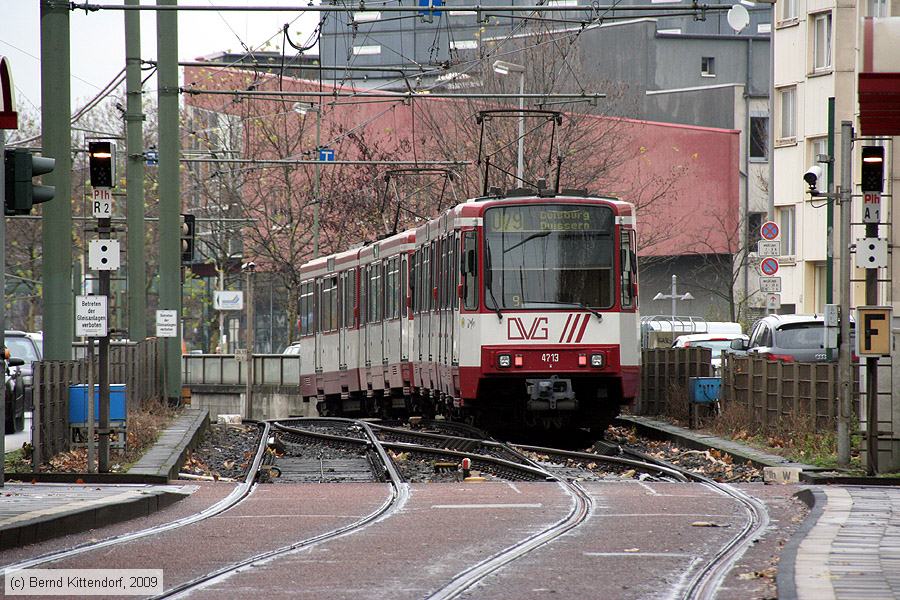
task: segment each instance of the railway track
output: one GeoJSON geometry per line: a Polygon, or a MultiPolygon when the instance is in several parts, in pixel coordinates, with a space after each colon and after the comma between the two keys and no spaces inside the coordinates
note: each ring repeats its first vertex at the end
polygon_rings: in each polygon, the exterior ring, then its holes
{"type": "MultiPolygon", "coordinates": [[[[274,429],[301,439],[305,437],[312,437],[333,443],[358,444],[369,447],[380,459],[383,466],[385,479],[390,483],[391,491],[382,505],[369,514],[345,526],[312,537],[299,540],[289,545],[261,553],[231,564],[169,589],[154,598],[182,598],[193,592],[215,584],[237,573],[240,569],[308,549],[321,543],[358,532],[367,526],[401,508],[408,499],[408,488],[402,481],[390,458],[367,423],[348,419],[316,419],[317,422],[357,428],[364,435],[342,436],[320,431],[305,430],[301,428],[277,422],[271,424],[274,429]]],[[[292,425],[297,425],[298,421],[291,421],[292,425]]]]}
{"type": "Polygon", "coordinates": [[[227,496],[200,512],[175,520],[137,531],[114,536],[98,541],[88,541],[69,548],[48,553],[32,558],[0,567],[0,575],[4,575],[9,571],[36,567],[52,562],[73,557],[91,551],[129,542],[194,524],[218,515],[236,506],[246,499],[257,484],[257,477],[267,457],[266,449],[271,426],[266,422],[260,422],[260,440],[245,479],[227,496]]]}

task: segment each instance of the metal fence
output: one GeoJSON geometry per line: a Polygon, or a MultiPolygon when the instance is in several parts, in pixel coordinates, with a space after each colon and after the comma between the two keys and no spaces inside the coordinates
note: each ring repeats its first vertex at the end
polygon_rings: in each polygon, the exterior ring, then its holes
{"type": "Polygon", "coordinates": [[[642,351],[641,383],[640,397],[636,407],[637,414],[664,414],[668,413],[671,396],[675,393],[687,395],[689,377],[706,377],[712,374],[711,360],[712,356],[711,349],[697,347],[675,348],[647,349],[642,351]]]}
{"type": "MultiPolygon", "coordinates": [[[[74,353],[77,360],[65,361],[40,361],[34,363],[33,460],[34,469],[57,453],[69,450],[71,439],[68,420],[69,390],[71,386],[87,384],[87,362],[84,357],[86,349],[85,344],[75,344],[74,353]]],[[[161,368],[160,345],[155,337],[140,342],[113,345],[110,350],[110,384],[126,384],[126,402],[128,411],[137,410],[147,402],[159,399],[161,392],[161,368]]],[[[98,385],[98,360],[95,353],[94,362],[94,383],[98,385]]]]}
{"type": "MultiPolygon", "coordinates": [[[[246,385],[248,362],[238,360],[232,355],[206,354],[195,354],[182,356],[182,380],[184,385],[246,385]]],[[[300,359],[299,355],[262,354],[252,356],[253,364],[253,385],[300,386],[300,359]]]]}
{"type": "MultiPolygon", "coordinates": [[[[769,427],[777,425],[780,420],[788,416],[809,419],[813,427],[831,427],[838,414],[838,401],[840,382],[837,362],[807,363],[772,361],[759,357],[726,355],[723,360],[722,401],[737,403],[747,408],[753,424],[769,427]]],[[[853,369],[854,375],[853,389],[854,411],[858,414],[859,369],[853,369]]]]}

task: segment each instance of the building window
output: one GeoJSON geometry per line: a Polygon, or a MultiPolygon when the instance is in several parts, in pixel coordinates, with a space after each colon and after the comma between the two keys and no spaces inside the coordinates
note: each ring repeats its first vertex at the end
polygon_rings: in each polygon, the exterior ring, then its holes
{"type": "Polygon", "coordinates": [[[831,66],[832,14],[829,12],[815,15],[813,24],[814,28],[813,43],[814,41],[813,56],[814,71],[830,70],[831,66]]]}
{"type": "Polygon", "coordinates": [[[716,74],[715,69],[715,57],[701,57],[701,75],[704,77],[715,77],[716,74]]]}
{"type": "Polygon", "coordinates": [[[878,17],[888,17],[888,9],[887,0],[868,0],[868,16],[877,18],[878,17]]]}
{"type": "Polygon", "coordinates": [[[779,133],[779,139],[792,138],[796,137],[796,120],[795,116],[796,106],[796,87],[791,87],[787,88],[783,88],[778,91],[779,95],[781,115],[781,129],[779,133]]]}
{"type": "Polygon", "coordinates": [[[820,313],[824,312],[824,308],[827,300],[827,269],[825,264],[815,264],[815,291],[814,308],[815,312],[820,313]]]}
{"type": "Polygon", "coordinates": [[[795,206],[785,206],[779,208],[780,216],[780,226],[781,254],[784,256],[793,256],[796,254],[795,241],[795,206]]]}
{"type": "Polygon", "coordinates": [[[364,45],[362,46],[352,46],[352,53],[354,56],[373,55],[381,55],[381,45],[364,45]]]}
{"type": "Polygon", "coordinates": [[[818,165],[827,170],[827,164],[820,164],[818,159],[819,155],[827,155],[827,137],[820,137],[816,138],[808,138],[807,142],[810,154],[809,157],[809,165],[818,165]]]}
{"type": "Polygon", "coordinates": [[[781,20],[786,21],[790,20],[797,19],[797,0],[783,0],[785,1],[781,4],[782,8],[781,20]]]}
{"type": "Polygon", "coordinates": [[[765,213],[761,212],[752,212],[748,214],[748,225],[747,238],[749,251],[754,252],[756,251],[757,242],[762,239],[760,231],[765,218],[765,213]]]}
{"type": "Polygon", "coordinates": [[[749,155],[751,160],[765,161],[768,156],[768,129],[769,119],[767,115],[750,116],[749,155]]]}

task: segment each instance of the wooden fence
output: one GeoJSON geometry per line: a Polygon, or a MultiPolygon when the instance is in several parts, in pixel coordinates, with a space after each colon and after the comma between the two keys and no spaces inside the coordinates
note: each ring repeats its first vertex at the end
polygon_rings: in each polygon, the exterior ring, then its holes
{"type": "MultiPolygon", "coordinates": [[[[758,357],[726,355],[723,361],[722,403],[733,402],[747,407],[752,424],[768,427],[776,425],[784,417],[797,417],[811,420],[813,428],[826,427],[831,428],[838,415],[838,401],[840,386],[837,362],[805,363],[773,361],[758,357]]],[[[859,369],[853,369],[854,375],[853,389],[854,411],[858,414],[859,369]]]]}
{"type": "Polygon", "coordinates": [[[654,415],[667,413],[670,396],[673,392],[687,395],[688,377],[704,377],[712,375],[711,358],[711,349],[694,347],[690,348],[674,348],[646,349],[642,351],[641,386],[640,397],[636,407],[636,413],[654,415]]]}
{"type": "MultiPolygon", "coordinates": [[[[42,361],[34,363],[34,369],[33,458],[34,469],[56,454],[70,449],[71,437],[68,420],[69,386],[87,384],[87,361],[82,358],[78,360],[62,361],[42,361]]],[[[140,409],[146,402],[158,399],[161,393],[161,368],[160,345],[155,337],[135,344],[113,345],[110,349],[110,383],[124,383],[126,387],[126,405],[129,412],[140,409]]],[[[94,383],[98,385],[98,361],[95,353],[94,360],[94,383]]],[[[75,357],[83,357],[85,348],[76,344],[75,357]]]]}

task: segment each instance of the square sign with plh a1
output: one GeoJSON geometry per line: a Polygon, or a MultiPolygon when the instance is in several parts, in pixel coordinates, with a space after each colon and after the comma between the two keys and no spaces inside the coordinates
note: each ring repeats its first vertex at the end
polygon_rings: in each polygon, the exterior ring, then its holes
{"type": "Polygon", "coordinates": [[[89,267],[93,270],[117,270],[120,266],[120,245],[119,240],[103,239],[89,241],[89,267]]]}

